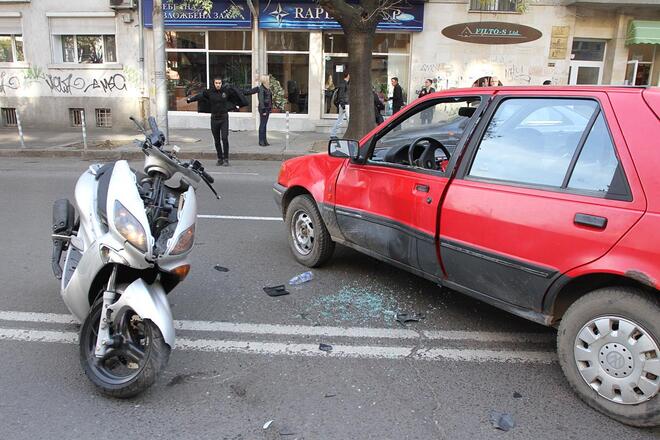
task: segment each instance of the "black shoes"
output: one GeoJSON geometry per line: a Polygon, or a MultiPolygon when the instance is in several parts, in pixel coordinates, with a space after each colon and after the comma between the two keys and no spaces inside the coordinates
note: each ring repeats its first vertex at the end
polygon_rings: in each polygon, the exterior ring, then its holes
{"type": "Polygon", "coordinates": [[[227,158],[226,160],[224,160],[223,166],[227,167],[230,166],[229,161],[227,158]]]}
{"type": "Polygon", "coordinates": [[[223,159],[218,159],[216,163],[217,166],[222,166],[224,162],[223,159]]]}
{"type": "Polygon", "coordinates": [[[259,142],[259,146],[266,147],[266,146],[270,146],[271,145],[267,142],[259,142]]]}

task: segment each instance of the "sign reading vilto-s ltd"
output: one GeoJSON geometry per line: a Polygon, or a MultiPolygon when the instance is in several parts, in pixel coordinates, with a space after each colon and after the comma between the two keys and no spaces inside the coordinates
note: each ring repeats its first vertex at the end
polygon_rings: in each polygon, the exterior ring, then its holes
{"type": "Polygon", "coordinates": [[[442,34],[446,37],[458,41],[479,44],[515,44],[529,42],[539,39],[542,35],[540,31],[534,28],[527,26],[513,23],[497,22],[473,22],[457,24],[447,27],[442,30],[442,34]]]}

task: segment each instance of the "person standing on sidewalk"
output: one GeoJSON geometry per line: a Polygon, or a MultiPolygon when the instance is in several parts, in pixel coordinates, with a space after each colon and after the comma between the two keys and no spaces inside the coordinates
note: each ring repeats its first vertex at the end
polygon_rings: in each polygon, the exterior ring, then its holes
{"type": "Polygon", "coordinates": [[[259,145],[264,147],[270,145],[267,141],[267,125],[270,113],[272,112],[272,93],[270,89],[270,77],[267,75],[263,75],[260,80],[260,84],[257,86],[244,92],[245,95],[251,95],[257,93],[258,95],[258,109],[260,117],[259,134],[259,145]]]}
{"type": "Polygon", "coordinates": [[[337,133],[340,125],[344,119],[348,120],[347,114],[347,110],[346,108],[349,104],[350,78],[350,74],[346,71],[343,76],[343,80],[337,88],[335,101],[338,111],[338,116],[336,121],[331,130],[331,139],[337,139],[337,133]]]}
{"type": "Polygon", "coordinates": [[[392,101],[392,109],[394,115],[402,108],[404,103],[403,98],[403,94],[401,86],[399,85],[399,81],[398,77],[393,77],[391,80],[391,84],[393,87],[393,96],[388,99],[392,101]]]}
{"type": "Polygon", "coordinates": [[[379,125],[384,122],[384,119],[382,115],[381,111],[385,109],[385,107],[383,103],[374,89],[372,89],[372,92],[374,101],[375,121],[377,125],[379,125]]]}
{"type": "MultiPolygon", "coordinates": [[[[435,106],[429,108],[422,111],[420,115],[421,119],[421,123],[422,125],[431,123],[433,119],[435,106]]],[[[432,86],[432,79],[425,79],[424,86],[419,93],[418,98],[422,98],[427,95],[435,92],[435,90],[432,86]]]]}
{"type": "Polygon", "coordinates": [[[187,98],[187,103],[203,100],[207,101],[209,105],[211,113],[211,128],[217,155],[217,165],[229,166],[229,142],[228,138],[229,128],[229,116],[228,111],[236,109],[236,104],[232,101],[230,96],[231,92],[228,86],[224,85],[221,78],[213,78],[213,87],[198,94],[187,98]]]}

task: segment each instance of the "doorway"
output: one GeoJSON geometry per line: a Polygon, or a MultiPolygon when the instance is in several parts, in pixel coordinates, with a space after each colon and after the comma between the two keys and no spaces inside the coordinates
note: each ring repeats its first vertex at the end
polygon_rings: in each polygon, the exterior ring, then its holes
{"type": "Polygon", "coordinates": [[[569,72],[568,85],[601,85],[602,79],[606,45],[606,41],[602,40],[583,39],[575,38],[573,42],[569,72]]]}

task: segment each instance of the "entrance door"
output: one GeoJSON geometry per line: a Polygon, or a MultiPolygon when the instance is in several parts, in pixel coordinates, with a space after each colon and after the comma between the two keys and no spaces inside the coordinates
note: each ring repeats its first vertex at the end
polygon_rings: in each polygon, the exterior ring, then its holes
{"type": "Polygon", "coordinates": [[[573,41],[569,74],[569,85],[601,85],[606,45],[606,41],[576,38],[573,41]]]}
{"type": "Polygon", "coordinates": [[[570,65],[569,81],[569,85],[597,85],[601,84],[603,67],[603,62],[572,61],[570,65]]]}

